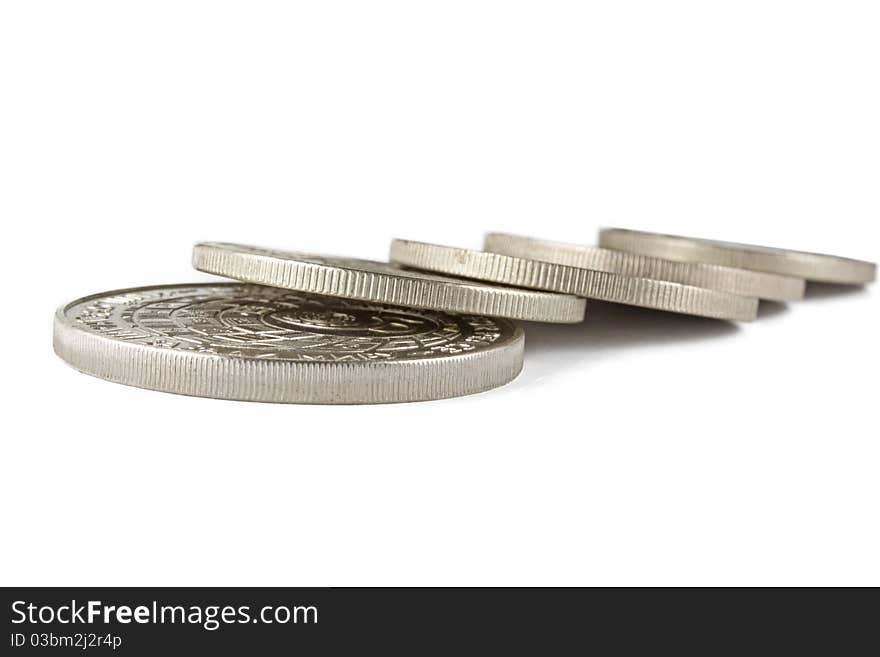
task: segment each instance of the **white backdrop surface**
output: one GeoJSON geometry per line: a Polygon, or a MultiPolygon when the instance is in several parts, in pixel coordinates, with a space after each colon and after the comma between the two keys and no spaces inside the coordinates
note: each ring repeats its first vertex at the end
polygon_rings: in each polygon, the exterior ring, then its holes
{"type": "Polygon", "coordinates": [[[115,385],[74,372],[51,353],[51,319],[55,306],[85,294],[128,286],[209,280],[188,266],[193,241],[219,240],[382,259],[392,236],[478,248],[484,231],[498,230],[590,244],[601,226],[623,226],[880,259],[880,6],[870,2],[321,2],[7,2],[0,5],[0,213],[4,227],[4,425],[0,463],[0,583],[11,585],[435,585],[880,584],[877,291],[814,290],[801,304],[764,306],[759,321],[741,326],[594,303],[583,326],[527,326],[526,366],[520,378],[503,389],[463,399],[393,406],[327,407],[266,405],[188,398],[115,385]]]}

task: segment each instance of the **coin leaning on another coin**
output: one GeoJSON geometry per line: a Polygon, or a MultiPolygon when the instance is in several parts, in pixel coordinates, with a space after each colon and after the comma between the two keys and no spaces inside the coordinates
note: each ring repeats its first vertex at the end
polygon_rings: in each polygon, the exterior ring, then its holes
{"type": "Polygon", "coordinates": [[[614,228],[607,228],[600,231],[598,244],[602,247],[684,262],[700,262],[803,278],[809,281],[841,284],[862,285],[874,281],[876,277],[876,267],[874,263],[831,255],[719,241],[614,228]]]}
{"type": "Polygon", "coordinates": [[[254,285],[222,283],[216,284],[166,285],[111,291],[82,298],[60,307],[54,319],[54,345],[57,355],[78,370],[114,382],[166,392],[234,400],[323,404],[358,404],[404,402],[444,398],[481,392],[510,382],[522,369],[524,332],[505,320],[386,306],[254,285]]]}
{"type": "Polygon", "coordinates": [[[404,270],[386,263],[358,259],[316,255],[235,244],[204,242],[193,246],[193,267],[201,271],[246,282],[336,297],[400,306],[550,323],[577,323],[584,319],[585,301],[575,296],[497,286],[404,270]]]}
{"type": "Polygon", "coordinates": [[[392,262],[409,267],[490,282],[575,295],[618,303],[712,318],[742,321],[751,321],[757,316],[758,300],[713,290],[644,278],[640,278],[473,250],[396,239],[392,241],[389,258],[392,262]]]}
{"type": "Polygon", "coordinates": [[[504,233],[491,232],[486,234],[483,247],[485,251],[516,257],[538,260],[587,269],[592,269],[629,276],[659,280],[711,289],[738,295],[778,301],[800,300],[804,295],[805,283],[803,279],[710,264],[682,262],[662,259],[624,251],[572,244],[504,233]]]}

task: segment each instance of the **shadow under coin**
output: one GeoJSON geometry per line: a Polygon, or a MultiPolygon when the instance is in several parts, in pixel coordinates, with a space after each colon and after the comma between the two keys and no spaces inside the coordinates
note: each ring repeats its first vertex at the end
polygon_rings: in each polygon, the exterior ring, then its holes
{"type": "Polygon", "coordinates": [[[589,300],[585,322],[578,324],[550,324],[523,322],[526,340],[526,366],[521,377],[526,384],[567,368],[578,365],[585,360],[611,355],[619,350],[731,336],[739,332],[739,327],[734,323],[593,300],[589,300]]]}
{"type": "Polygon", "coordinates": [[[811,282],[807,282],[804,299],[805,301],[839,297],[860,295],[866,292],[865,286],[811,282]]]}
{"type": "Polygon", "coordinates": [[[789,310],[789,306],[782,302],[766,300],[761,300],[758,309],[758,319],[764,319],[787,313],[789,310]]]}

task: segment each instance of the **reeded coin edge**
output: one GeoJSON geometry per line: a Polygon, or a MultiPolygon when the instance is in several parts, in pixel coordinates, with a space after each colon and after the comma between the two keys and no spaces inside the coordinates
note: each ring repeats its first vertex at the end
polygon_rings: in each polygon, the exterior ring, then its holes
{"type": "Polygon", "coordinates": [[[197,270],[241,281],[324,295],[406,307],[445,311],[457,314],[470,314],[551,323],[577,323],[583,321],[586,305],[583,299],[569,295],[482,286],[472,282],[444,282],[407,276],[397,276],[297,261],[271,256],[231,251],[227,248],[201,243],[194,245],[192,263],[197,270]]]}
{"type": "Polygon", "coordinates": [[[833,255],[726,242],[616,228],[602,228],[599,234],[599,243],[602,247],[662,258],[688,262],[701,262],[802,278],[811,281],[842,284],[861,285],[873,282],[876,278],[876,263],[833,255]]]}
{"type": "Polygon", "coordinates": [[[573,244],[506,233],[490,232],[485,235],[483,247],[486,251],[514,257],[545,261],[560,265],[597,270],[629,276],[653,279],[715,290],[743,296],[779,301],[792,301],[802,299],[805,291],[805,279],[712,264],[683,262],[663,259],[631,252],[573,244]]]}
{"type": "Polygon", "coordinates": [[[194,396],[243,401],[315,404],[367,404],[424,401],[476,394],[501,386],[515,379],[523,368],[524,334],[521,327],[508,325],[513,335],[489,349],[428,359],[386,362],[328,362],[273,360],[177,351],[126,342],[97,334],[79,326],[65,314],[68,308],[90,299],[155,287],[108,292],[83,298],[61,306],[55,314],[53,344],[57,356],[77,370],[108,381],[158,391],[194,396]]]}
{"type": "Polygon", "coordinates": [[[490,282],[569,294],[618,303],[705,317],[738,321],[751,321],[757,317],[758,299],[681,284],[627,276],[533,260],[452,247],[395,239],[391,245],[390,260],[411,267],[490,282]]]}

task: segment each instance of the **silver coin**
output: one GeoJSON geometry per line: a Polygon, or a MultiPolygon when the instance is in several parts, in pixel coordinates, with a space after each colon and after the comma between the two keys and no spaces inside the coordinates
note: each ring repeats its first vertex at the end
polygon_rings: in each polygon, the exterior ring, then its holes
{"type": "Polygon", "coordinates": [[[711,289],[751,297],[780,301],[800,300],[804,296],[805,284],[804,279],[717,265],[673,261],[616,250],[571,244],[503,233],[487,233],[484,242],[484,250],[494,253],[643,278],[661,280],[711,289]]]}
{"type": "Polygon", "coordinates": [[[405,266],[485,281],[575,295],[607,301],[705,317],[743,321],[750,321],[757,316],[758,299],[712,290],[645,278],[640,278],[534,260],[478,251],[403,240],[393,240],[389,260],[405,266]]]}
{"type": "Polygon", "coordinates": [[[684,262],[700,262],[803,278],[809,281],[844,284],[862,285],[874,281],[876,277],[876,267],[874,263],[830,255],[686,237],[613,228],[600,230],[599,242],[602,247],[684,262]]]}
{"type": "Polygon", "coordinates": [[[437,399],[481,392],[510,382],[521,371],[524,340],[522,330],[505,320],[386,306],[253,285],[226,283],[154,286],[101,293],[73,301],[57,310],[54,325],[55,353],[78,370],[114,382],[166,392],[234,400],[326,404],[390,403],[437,399]]]}
{"type": "Polygon", "coordinates": [[[246,282],[331,296],[400,306],[541,322],[574,323],[584,320],[585,302],[574,296],[500,287],[407,271],[389,264],[365,260],[325,256],[266,249],[244,245],[220,243],[197,243],[193,251],[193,266],[198,270],[246,282]]]}

